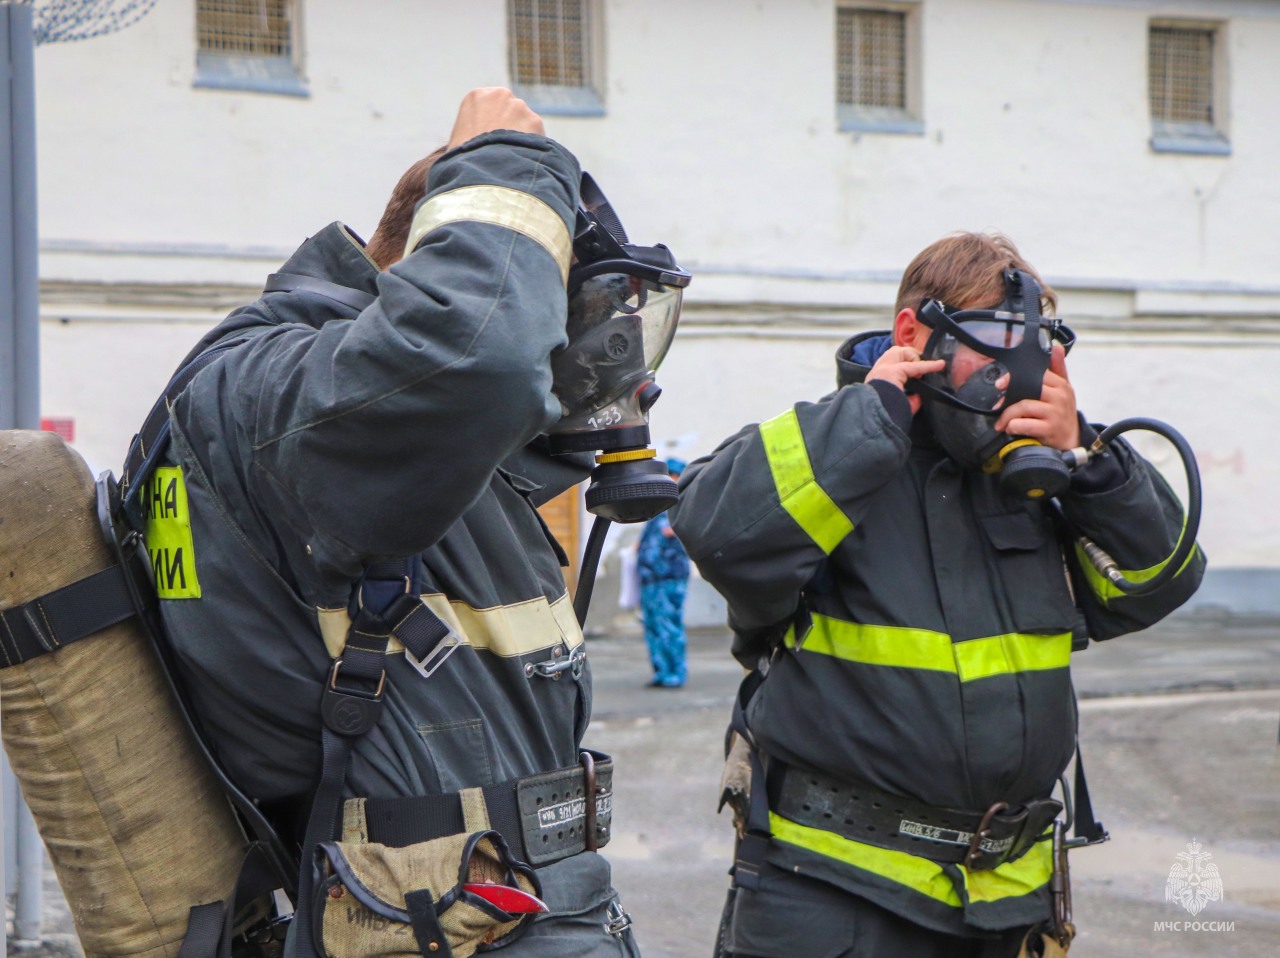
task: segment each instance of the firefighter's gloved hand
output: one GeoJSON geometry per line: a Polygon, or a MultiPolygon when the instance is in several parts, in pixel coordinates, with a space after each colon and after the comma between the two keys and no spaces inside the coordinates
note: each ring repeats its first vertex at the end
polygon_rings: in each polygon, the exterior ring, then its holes
{"type": "Polygon", "coordinates": [[[496,130],[508,130],[543,135],[545,131],[541,117],[508,89],[499,87],[475,88],[465,96],[460,106],[448,145],[450,151],[483,134],[496,130]]]}

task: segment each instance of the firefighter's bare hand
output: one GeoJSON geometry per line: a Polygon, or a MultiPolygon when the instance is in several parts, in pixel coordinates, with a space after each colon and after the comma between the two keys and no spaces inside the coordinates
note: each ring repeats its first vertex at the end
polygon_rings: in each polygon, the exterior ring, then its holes
{"type": "MultiPolygon", "coordinates": [[[[944,360],[921,360],[918,350],[911,346],[892,346],[875,362],[865,381],[882,380],[892,383],[905,391],[908,380],[919,378],[929,373],[940,372],[945,366],[944,360]]],[[[921,397],[917,395],[907,394],[913,415],[920,410],[921,397]]]]}
{"type": "MultiPolygon", "coordinates": [[[[1080,443],[1079,421],[1074,390],[1068,378],[1065,362],[1065,350],[1061,344],[1054,343],[1049,368],[1044,376],[1041,397],[1037,400],[1023,400],[1005,409],[995,423],[996,431],[1037,440],[1046,446],[1063,451],[1078,447],[1080,443]]],[[[1007,388],[1007,374],[995,383],[997,388],[1007,388]]]]}
{"type": "Polygon", "coordinates": [[[454,149],[482,134],[496,130],[508,130],[543,135],[544,129],[542,118],[524,102],[508,89],[499,87],[475,88],[465,96],[460,106],[447,148],[454,149]]]}

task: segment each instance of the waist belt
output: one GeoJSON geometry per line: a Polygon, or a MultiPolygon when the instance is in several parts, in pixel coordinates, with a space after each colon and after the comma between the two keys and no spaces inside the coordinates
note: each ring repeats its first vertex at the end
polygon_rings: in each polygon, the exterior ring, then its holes
{"type": "Polygon", "coordinates": [[[991,869],[1022,856],[1043,835],[1064,806],[1050,797],[1015,806],[999,801],[984,812],[931,806],[866,785],[840,782],[814,772],[786,766],[774,760],[769,771],[769,806],[779,815],[798,824],[831,832],[853,841],[923,857],[939,863],[962,864],[973,870],[991,869]]]}
{"type": "MultiPolygon", "coordinates": [[[[611,835],[612,788],[612,757],[598,751],[582,750],[580,764],[481,788],[492,828],[500,832],[517,858],[531,865],[544,865],[606,845],[611,835]]],[[[363,803],[365,831],[368,841],[399,848],[466,831],[463,803],[458,792],[444,795],[385,799],[353,799],[347,803],[363,803]]]]}

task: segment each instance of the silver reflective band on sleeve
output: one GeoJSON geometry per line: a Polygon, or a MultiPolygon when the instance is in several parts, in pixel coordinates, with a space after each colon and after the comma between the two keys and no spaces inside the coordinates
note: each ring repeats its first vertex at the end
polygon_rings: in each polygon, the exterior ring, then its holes
{"type": "Polygon", "coordinates": [[[560,269],[562,281],[567,283],[572,247],[572,238],[564,221],[548,204],[533,195],[512,188],[490,185],[477,185],[460,188],[436,195],[420,206],[415,215],[406,245],[405,256],[409,255],[427,235],[437,228],[450,223],[465,221],[488,223],[516,231],[535,241],[550,253],[560,269]]]}

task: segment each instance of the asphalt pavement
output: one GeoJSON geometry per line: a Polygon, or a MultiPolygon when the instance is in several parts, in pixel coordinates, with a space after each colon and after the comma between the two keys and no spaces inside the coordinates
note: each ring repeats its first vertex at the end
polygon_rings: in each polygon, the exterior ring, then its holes
{"type": "MultiPolygon", "coordinates": [[[[1280,624],[1184,615],[1146,632],[1093,647],[1073,657],[1073,670],[1080,700],[1081,741],[1095,810],[1112,835],[1109,843],[1072,852],[1075,916],[1079,931],[1072,958],[1127,958],[1143,955],[1243,958],[1280,952],[1280,624]],[[1194,916],[1166,895],[1172,868],[1195,861],[1202,876],[1214,865],[1223,893],[1194,916]]],[[[649,688],[647,654],[637,625],[621,619],[609,633],[588,639],[595,684],[594,715],[586,743],[615,756],[614,837],[605,851],[646,958],[710,958],[732,851],[732,826],[715,812],[724,731],[742,670],[730,656],[728,633],[718,629],[690,634],[690,682],[682,689],[649,688]]],[[[65,908],[49,876],[43,954],[78,954],[65,908]]]]}

